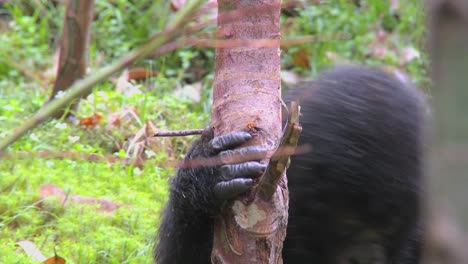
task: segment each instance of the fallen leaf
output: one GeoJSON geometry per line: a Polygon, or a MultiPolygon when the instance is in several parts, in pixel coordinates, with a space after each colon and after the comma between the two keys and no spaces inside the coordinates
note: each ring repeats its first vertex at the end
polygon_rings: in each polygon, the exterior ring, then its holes
{"type": "Polygon", "coordinates": [[[149,77],[157,76],[158,74],[158,72],[149,70],[142,67],[138,67],[130,69],[129,69],[127,73],[127,81],[133,80],[137,80],[136,81],[145,79],[149,77]]]}
{"type": "Polygon", "coordinates": [[[70,195],[67,199],[76,204],[78,204],[99,205],[98,211],[104,213],[112,213],[122,205],[119,204],[106,199],[90,197],[78,195],[70,195]]]}
{"type": "Polygon", "coordinates": [[[66,263],[65,259],[57,255],[56,255],[52,257],[47,259],[48,260],[46,260],[41,263],[48,264],[64,264],[66,263]]]}
{"type": "Polygon", "coordinates": [[[81,126],[83,126],[87,128],[94,128],[102,119],[102,115],[95,113],[94,115],[80,119],[79,124],[81,126]]]}
{"type": "Polygon", "coordinates": [[[66,195],[65,192],[63,190],[56,186],[51,184],[48,184],[40,186],[39,191],[39,197],[42,199],[52,196],[66,197],[64,196],[66,195]]]}
{"type": "Polygon", "coordinates": [[[27,240],[23,240],[16,243],[18,245],[22,248],[29,257],[35,261],[39,261],[41,262],[47,260],[47,259],[42,253],[36,246],[32,241],[27,240]]]}
{"type": "Polygon", "coordinates": [[[306,68],[310,68],[310,63],[308,51],[304,48],[302,48],[294,53],[293,56],[293,61],[295,65],[306,68]]]}
{"type": "Polygon", "coordinates": [[[65,193],[62,189],[54,185],[50,184],[45,184],[47,185],[42,185],[39,189],[39,196],[42,200],[49,197],[57,197],[64,206],[67,206],[69,202],[76,204],[99,205],[98,211],[105,213],[112,213],[122,205],[119,204],[106,199],[90,197],[78,195],[69,194],[65,193]]]}

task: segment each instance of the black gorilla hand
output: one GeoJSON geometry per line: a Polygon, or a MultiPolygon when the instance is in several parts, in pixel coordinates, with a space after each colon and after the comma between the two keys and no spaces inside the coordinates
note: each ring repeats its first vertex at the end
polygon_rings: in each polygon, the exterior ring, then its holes
{"type": "Polygon", "coordinates": [[[217,214],[224,201],[234,198],[250,189],[255,179],[262,175],[265,170],[266,166],[258,161],[263,158],[265,151],[262,147],[252,146],[237,148],[252,139],[252,135],[245,131],[234,132],[213,138],[212,130],[207,130],[188,152],[185,159],[187,165],[178,169],[176,176],[172,179],[168,204],[163,213],[163,219],[159,231],[159,242],[153,253],[158,264],[173,263],[201,263],[208,261],[206,257],[211,249],[213,217],[217,214]],[[197,166],[190,166],[198,159],[197,166]],[[201,245],[202,252],[196,248],[201,245]]]}
{"type": "Polygon", "coordinates": [[[262,175],[267,166],[259,162],[258,162],[265,151],[264,149],[258,146],[251,146],[232,150],[230,149],[240,146],[252,138],[252,136],[247,132],[242,131],[238,132],[235,132],[213,138],[210,142],[211,147],[216,151],[220,151],[218,155],[220,160],[227,164],[219,168],[219,182],[215,184],[213,191],[216,199],[221,201],[234,198],[248,190],[254,183],[254,179],[262,175]],[[252,156],[254,160],[248,160],[242,159],[247,156],[252,156]],[[235,163],[237,159],[242,163],[235,163]],[[228,164],[232,162],[233,160],[235,164],[228,164]]]}

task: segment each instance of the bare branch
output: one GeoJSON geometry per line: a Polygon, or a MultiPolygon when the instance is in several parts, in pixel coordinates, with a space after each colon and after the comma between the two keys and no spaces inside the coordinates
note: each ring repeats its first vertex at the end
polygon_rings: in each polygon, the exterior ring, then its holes
{"type": "Polygon", "coordinates": [[[280,145],[270,160],[266,171],[259,182],[258,189],[258,194],[266,201],[270,200],[274,193],[277,187],[277,185],[282,176],[286,171],[289,166],[290,160],[290,154],[286,154],[284,150],[290,150],[290,152],[296,148],[302,128],[299,122],[300,110],[298,102],[292,102],[291,104],[287,127],[284,132],[280,145]]]}
{"type": "Polygon", "coordinates": [[[167,131],[158,131],[152,136],[157,137],[176,137],[193,135],[197,135],[202,134],[205,129],[188,129],[190,130],[185,130],[167,131]]]}

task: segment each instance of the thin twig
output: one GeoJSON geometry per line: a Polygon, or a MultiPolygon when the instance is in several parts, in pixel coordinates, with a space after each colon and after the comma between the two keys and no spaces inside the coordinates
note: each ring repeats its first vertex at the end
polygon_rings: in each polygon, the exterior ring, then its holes
{"type": "Polygon", "coordinates": [[[158,131],[152,136],[157,137],[177,137],[182,136],[197,135],[202,134],[205,129],[188,129],[190,130],[185,130],[167,131],[158,131]]]}

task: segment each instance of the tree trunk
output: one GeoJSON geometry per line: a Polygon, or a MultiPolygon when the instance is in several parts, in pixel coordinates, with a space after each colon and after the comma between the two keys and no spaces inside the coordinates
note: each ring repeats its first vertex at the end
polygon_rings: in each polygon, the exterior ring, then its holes
{"type": "MultiPolygon", "coordinates": [[[[278,145],[281,134],[280,61],[280,35],[279,30],[280,2],[276,0],[252,1],[234,1],[218,0],[218,39],[235,41],[246,40],[247,45],[220,48],[216,49],[215,73],[212,120],[215,136],[234,131],[247,130],[257,135],[251,144],[262,145],[271,151],[278,145]],[[256,40],[263,40],[264,47],[257,44],[256,40]]],[[[271,196],[258,195],[259,186],[223,208],[223,215],[216,219],[212,263],[282,263],[281,253],[283,241],[286,233],[288,197],[285,173],[276,182],[271,196]]]]}
{"type": "Polygon", "coordinates": [[[437,202],[431,206],[430,224],[426,238],[426,246],[424,263],[438,263],[457,264],[468,263],[468,254],[465,247],[468,240],[465,232],[468,225],[468,208],[466,187],[468,183],[467,177],[468,173],[468,86],[468,4],[467,0],[427,0],[426,5],[429,30],[429,43],[431,59],[431,72],[433,83],[432,92],[433,96],[434,124],[431,153],[430,166],[431,171],[430,186],[432,198],[429,202],[437,202]],[[459,223],[453,219],[453,213],[459,217],[464,228],[460,228],[459,223]],[[447,211],[447,207],[455,210],[455,212],[447,211]]]}
{"type": "MultiPolygon", "coordinates": [[[[85,75],[87,66],[88,52],[91,36],[91,25],[93,20],[94,10],[94,0],[68,0],[62,33],[59,46],[59,63],[57,73],[57,77],[53,89],[52,94],[49,101],[53,100],[59,93],[67,90],[75,81],[80,79],[85,75]]],[[[59,118],[65,113],[66,109],[63,109],[55,114],[54,117],[59,118]]],[[[71,109],[75,111],[78,105],[78,100],[72,104],[71,109]]]]}
{"type": "MultiPolygon", "coordinates": [[[[430,43],[432,59],[433,96],[434,115],[435,127],[433,145],[434,158],[432,162],[433,185],[438,187],[434,190],[440,198],[449,199],[459,212],[468,212],[468,204],[466,200],[466,191],[468,168],[468,106],[467,102],[468,96],[468,2],[464,1],[433,0],[429,6],[431,11],[430,16],[430,43]]],[[[468,215],[464,214],[464,224],[468,227],[468,215]]]]}

